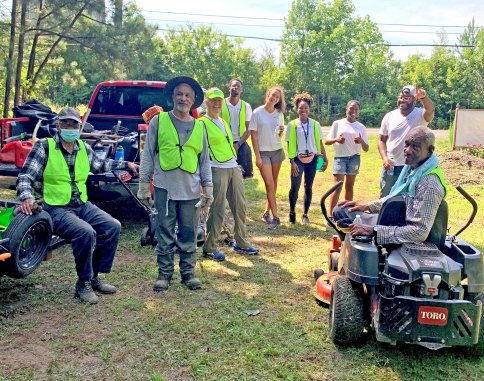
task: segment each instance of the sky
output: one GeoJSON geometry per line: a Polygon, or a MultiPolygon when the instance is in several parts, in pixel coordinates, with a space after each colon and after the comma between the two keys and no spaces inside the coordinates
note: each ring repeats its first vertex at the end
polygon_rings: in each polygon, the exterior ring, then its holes
{"type": "MultiPolygon", "coordinates": [[[[252,49],[257,56],[269,49],[279,56],[279,44],[276,40],[282,36],[284,19],[288,14],[293,1],[287,0],[216,0],[212,1],[186,0],[180,1],[134,0],[149,23],[158,25],[159,29],[176,27],[190,23],[196,26],[206,24],[228,35],[254,37],[245,39],[244,46],[252,49]],[[216,17],[218,16],[237,16],[235,17],[216,17]]],[[[352,0],[355,7],[354,15],[362,16],[369,15],[370,19],[377,24],[385,40],[391,44],[435,44],[438,40],[437,34],[444,30],[447,34],[449,44],[457,43],[457,39],[474,16],[477,27],[484,27],[484,0],[408,0],[404,1],[384,0],[352,0]],[[386,24],[406,24],[404,25],[384,25],[386,24]]],[[[432,48],[411,46],[412,47],[391,47],[395,57],[404,60],[410,55],[418,53],[429,56],[432,48]]]]}

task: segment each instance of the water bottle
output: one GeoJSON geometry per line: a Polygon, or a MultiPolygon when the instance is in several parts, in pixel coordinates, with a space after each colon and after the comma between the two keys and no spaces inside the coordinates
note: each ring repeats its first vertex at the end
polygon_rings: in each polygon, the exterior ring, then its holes
{"type": "Polygon", "coordinates": [[[325,161],[324,157],[321,155],[317,155],[317,170],[318,172],[322,172],[325,161]]]}
{"type": "Polygon", "coordinates": [[[394,158],[393,156],[389,156],[389,158],[392,162],[392,167],[386,171],[388,176],[393,176],[394,172],[394,158]]]}
{"type": "Polygon", "coordinates": [[[117,161],[124,161],[124,148],[120,145],[119,144],[117,148],[116,148],[114,160],[117,161]]]}
{"type": "Polygon", "coordinates": [[[362,222],[361,218],[359,214],[357,214],[353,222],[353,224],[362,224],[362,222]]]}

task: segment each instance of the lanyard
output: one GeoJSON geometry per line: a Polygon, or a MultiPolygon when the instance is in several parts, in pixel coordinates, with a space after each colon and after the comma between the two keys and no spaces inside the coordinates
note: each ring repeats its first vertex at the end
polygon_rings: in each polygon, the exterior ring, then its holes
{"type": "Polygon", "coordinates": [[[306,124],[306,128],[305,130],[304,125],[301,120],[301,126],[305,137],[306,147],[306,154],[308,154],[309,153],[308,146],[309,126],[310,128],[310,121],[309,117],[306,124]]]}

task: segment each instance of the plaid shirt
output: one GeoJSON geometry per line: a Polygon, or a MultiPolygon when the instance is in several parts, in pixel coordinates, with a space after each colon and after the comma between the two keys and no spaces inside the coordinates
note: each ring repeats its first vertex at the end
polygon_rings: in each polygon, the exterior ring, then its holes
{"type": "MultiPolygon", "coordinates": [[[[438,208],[444,196],[444,189],[440,181],[436,175],[430,174],[422,178],[416,188],[415,197],[410,197],[408,193],[403,195],[406,206],[406,226],[379,226],[377,233],[377,242],[384,245],[389,244],[400,244],[406,242],[423,242],[427,239],[435,219],[438,208]]],[[[371,213],[378,213],[382,206],[382,199],[369,203],[369,208],[371,213]]]]}
{"type": "MultiPolygon", "coordinates": [[[[42,196],[43,194],[43,175],[47,164],[48,156],[48,143],[46,139],[41,139],[34,144],[17,178],[16,187],[17,185],[17,197],[21,202],[30,199],[34,199],[34,192],[42,196]]],[[[84,203],[80,199],[81,195],[74,180],[75,176],[74,170],[74,166],[77,154],[80,148],[77,142],[75,142],[73,152],[69,153],[61,144],[57,135],[53,138],[56,142],[56,149],[60,149],[65,159],[68,166],[71,179],[71,200],[67,206],[78,206],[84,203]]],[[[102,160],[98,158],[89,144],[85,143],[86,151],[90,165],[90,169],[92,173],[103,172],[108,172],[114,169],[125,169],[128,163],[124,161],[102,160]]]]}

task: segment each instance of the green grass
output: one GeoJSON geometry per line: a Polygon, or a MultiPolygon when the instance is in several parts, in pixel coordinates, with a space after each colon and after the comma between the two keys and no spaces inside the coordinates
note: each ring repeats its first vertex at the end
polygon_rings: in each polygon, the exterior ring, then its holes
{"type": "MultiPolygon", "coordinates": [[[[139,246],[139,234],[143,225],[133,204],[121,204],[115,212],[125,208],[122,235],[113,271],[106,279],[119,286],[120,292],[112,296],[102,296],[99,305],[87,306],[72,298],[75,275],[72,254],[68,246],[55,251],[53,260],[46,262],[25,280],[0,279],[0,380],[70,380],[89,379],[112,380],[364,380],[480,380],[484,378],[484,359],[454,348],[434,352],[415,346],[399,345],[395,347],[379,344],[372,337],[360,347],[343,348],[335,346],[328,337],[328,310],[317,305],[312,297],[313,269],[326,266],[326,252],[332,232],[325,227],[319,207],[319,197],[332,183],[331,173],[317,174],[310,217],[312,223],[307,226],[288,224],[289,164],[285,163],[281,171],[278,196],[283,224],[276,231],[269,231],[261,221],[264,202],[264,188],[259,176],[245,182],[248,205],[248,226],[251,242],[262,249],[259,257],[239,256],[224,248],[229,260],[221,264],[199,258],[197,272],[203,283],[203,290],[191,292],[181,285],[178,273],[169,291],[155,294],[151,289],[157,273],[153,249],[139,246]],[[257,316],[247,316],[245,310],[261,310],[257,316]]],[[[375,137],[371,137],[369,153],[363,155],[362,170],[356,182],[356,198],[370,200],[377,196],[380,166],[375,137]]],[[[448,195],[451,232],[465,224],[470,209],[454,189],[448,195]]],[[[475,223],[461,236],[484,251],[483,218],[480,211],[475,223]]],[[[482,184],[466,185],[465,189],[476,198],[482,211],[484,190],[482,184]]],[[[442,154],[448,143],[442,138],[438,143],[442,154]]],[[[302,214],[301,193],[297,218],[302,214]]],[[[9,194],[1,191],[0,196],[5,198],[9,194]]]]}

